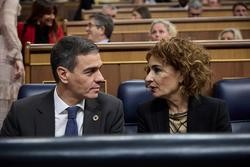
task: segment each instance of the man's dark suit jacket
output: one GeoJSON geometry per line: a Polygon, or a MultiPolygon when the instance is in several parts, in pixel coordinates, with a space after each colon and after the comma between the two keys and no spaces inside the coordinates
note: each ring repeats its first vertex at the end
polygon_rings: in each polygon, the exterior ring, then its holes
{"type": "MultiPolygon", "coordinates": [[[[38,95],[33,96],[18,100],[14,102],[3,124],[1,131],[1,136],[37,136],[41,137],[46,136],[55,136],[55,122],[54,99],[53,95],[55,90],[52,91],[38,95]]],[[[105,94],[99,92],[98,98],[94,99],[86,99],[85,104],[84,116],[83,127],[83,135],[88,134],[100,134],[119,133],[123,133],[124,125],[124,116],[122,102],[115,97],[105,94]],[[92,119],[96,114],[99,118],[98,120],[92,119]]]]}
{"type": "MultiPolygon", "coordinates": [[[[225,102],[221,100],[209,97],[201,96],[194,97],[190,97],[189,101],[189,105],[187,115],[187,133],[203,133],[224,132],[230,132],[232,131],[230,122],[229,115],[225,102]]],[[[167,103],[165,99],[156,98],[142,105],[138,109],[138,132],[147,133],[170,133],[169,122],[169,108],[167,103]]]]}

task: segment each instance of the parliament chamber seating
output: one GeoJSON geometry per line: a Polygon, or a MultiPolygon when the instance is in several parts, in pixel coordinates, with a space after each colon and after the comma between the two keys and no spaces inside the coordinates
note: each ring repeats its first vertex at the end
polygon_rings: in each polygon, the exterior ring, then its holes
{"type": "Polygon", "coordinates": [[[124,108],[124,112],[125,122],[126,133],[130,133],[129,134],[138,132],[137,131],[137,117],[136,112],[138,105],[144,102],[153,98],[150,91],[145,87],[145,83],[144,80],[130,80],[122,82],[120,85],[119,84],[117,96],[122,100],[124,108]]]}
{"type": "Polygon", "coordinates": [[[3,167],[24,167],[31,166],[42,167],[50,165],[55,166],[66,167],[70,166],[75,167],[81,166],[92,167],[125,167],[129,166],[144,167],[181,167],[185,166],[190,167],[222,167],[226,166],[235,167],[241,166],[249,164],[250,150],[250,134],[195,134],[175,135],[151,134],[149,135],[119,135],[95,136],[52,138],[2,138],[0,141],[0,161],[3,167]]]}
{"type": "Polygon", "coordinates": [[[249,133],[250,131],[250,78],[240,78],[238,79],[223,79],[216,82],[213,87],[213,96],[221,99],[225,100],[228,106],[230,114],[230,118],[232,126],[233,133],[249,133]]]}
{"type": "Polygon", "coordinates": [[[19,99],[30,96],[42,93],[50,90],[54,88],[55,86],[55,84],[37,84],[33,83],[31,84],[25,84],[20,87],[18,94],[18,99],[19,99]]]}
{"type": "MultiPolygon", "coordinates": [[[[146,74],[144,69],[146,64],[145,56],[148,50],[155,45],[155,42],[120,42],[118,43],[112,42],[108,44],[98,44],[103,65],[101,71],[106,81],[107,93],[117,96],[117,91],[119,84],[126,80],[137,79],[144,79],[146,74]]],[[[211,85],[216,81],[226,77],[248,77],[250,73],[250,40],[235,41],[221,40],[208,40],[204,41],[194,41],[206,48],[210,54],[211,58],[211,62],[210,66],[213,73],[211,85]]],[[[25,78],[25,83],[47,83],[54,80],[51,69],[50,62],[50,55],[53,44],[26,44],[24,59],[26,73],[25,78]]]]}

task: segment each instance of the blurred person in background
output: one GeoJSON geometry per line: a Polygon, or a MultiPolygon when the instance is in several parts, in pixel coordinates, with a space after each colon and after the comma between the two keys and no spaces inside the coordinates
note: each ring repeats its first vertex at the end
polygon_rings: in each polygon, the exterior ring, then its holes
{"type": "Polygon", "coordinates": [[[80,3],[76,12],[74,16],[74,20],[82,20],[82,16],[81,13],[82,9],[87,10],[93,9],[92,8],[92,4],[96,3],[93,1],[95,0],[79,0],[80,2],[80,3]]]}
{"type": "Polygon", "coordinates": [[[243,38],[240,30],[236,28],[228,28],[226,29],[225,29],[219,33],[218,39],[221,40],[242,40],[243,38]]]}
{"type": "Polygon", "coordinates": [[[171,37],[175,37],[177,36],[177,32],[176,28],[174,24],[166,20],[158,19],[156,20],[154,20],[151,25],[150,32],[150,39],[153,41],[160,41],[162,39],[170,39],[171,37]]]}
{"type": "Polygon", "coordinates": [[[2,126],[3,120],[4,120],[13,102],[16,100],[20,86],[23,84],[25,71],[24,73],[23,57],[21,52],[22,48],[22,45],[18,37],[17,30],[17,17],[20,12],[21,8],[18,0],[0,0],[0,129],[2,126]]]}
{"type": "Polygon", "coordinates": [[[202,14],[203,8],[202,3],[198,0],[191,0],[193,1],[189,2],[188,7],[188,17],[200,17],[202,14]]]}
{"type": "Polygon", "coordinates": [[[58,24],[56,20],[57,10],[56,6],[50,1],[48,0],[37,0],[33,2],[32,7],[31,15],[29,17],[25,22],[19,22],[18,27],[18,34],[23,46],[24,49],[26,42],[37,43],[55,43],[61,39],[64,35],[64,33],[62,27],[58,24]]]}
{"type": "Polygon", "coordinates": [[[102,13],[105,15],[109,16],[114,19],[116,18],[117,13],[117,9],[114,5],[110,4],[107,4],[103,5],[102,9],[102,13]]]}
{"type": "Polygon", "coordinates": [[[91,15],[89,19],[89,22],[86,28],[87,36],[88,36],[87,38],[96,43],[106,43],[110,42],[110,39],[114,28],[114,24],[112,18],[109,16],[105,15],[101,13],[96,13],[98,14],[91,15]]]}
{"type": "Polygon", "coordinates": [[[210,7],[220,7],[221,5],[220,4],[220,0],[208,0],[207,6],[210,7]]]}
{"type": "Polygon", "coordinates": [[[238,2],[234,4],[232,9],[233,13],[233,16],[248,16],[248,8],[246,4],[242,2],[238,2]]]}
{"type": "Polygon", "coordinates": [[[188,9],[188,6],[189,0],[178,0],[178,5],[174,6],[175,7],[188,9]]]}
{"type": "Polygon", "coordinates": [[[141,19],[147,19],[151,18],[151,13],[148,8],[149,7],[141,6],[137,6],[139,7],[135,7],[132,11],[132,19],[136,19],[134,20],[141,19]]]}

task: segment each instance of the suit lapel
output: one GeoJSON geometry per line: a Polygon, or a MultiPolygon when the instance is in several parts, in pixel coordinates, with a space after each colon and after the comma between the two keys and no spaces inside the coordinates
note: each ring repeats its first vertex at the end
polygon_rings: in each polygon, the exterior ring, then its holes
{"type": "Polygon", "coordinates": [[[86,103],[85,104],[86,106],[84,112],[83,132],[83,134],[88,134],[101,133],[98,131],[102,130],[100,128],[100,123],[102,118],[101,117],[101,110],[100,106],[98,102],[98,98],[94,99],[86,99],[86,103]]]}
{"type": "Polygon", "coordinates": [[[51,91],[42,98],[41,101],[40,105],[37,107],[37,111],[35,113],[35,135],[38,136],[55,136],[55,123],[54,104],[54,96],[53,98],[54,89],[51,91]]]}

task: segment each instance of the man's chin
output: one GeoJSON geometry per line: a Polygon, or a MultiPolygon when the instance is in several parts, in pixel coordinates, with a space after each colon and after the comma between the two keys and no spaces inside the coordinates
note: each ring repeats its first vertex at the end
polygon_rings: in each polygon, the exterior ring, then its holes
{"type": "Polygon", "coordinates": [[[93,92],[92,94],[92,92],[88,94],[84,97],[92,99],[94,98],[97,98],[98,97],[98,93],[100,92],[93,92]]]}

